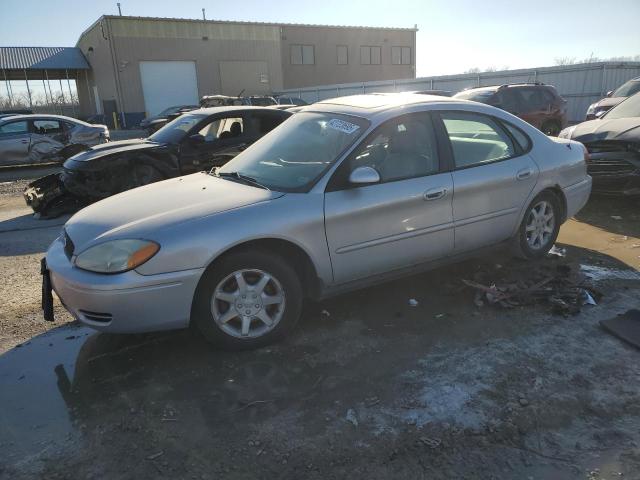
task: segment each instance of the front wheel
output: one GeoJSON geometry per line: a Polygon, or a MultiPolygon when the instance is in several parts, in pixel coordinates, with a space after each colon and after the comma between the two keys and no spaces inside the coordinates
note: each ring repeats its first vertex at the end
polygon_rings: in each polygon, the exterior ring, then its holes
{"type": "Polygon", "coordinates": [[[518,250],[519,255],[528,258],[538,258],[546,255],[556,241],[559,231],[561,221],[559,203],[557,198],[552,192],[543,192],[535,197],[527,209],[519,229],[516,246],[518,250]]]}
{"type": "Polygon", "coordinates": [[[192,320],[208,341],[227,349],[236,350],[257,348],[279,340],[293,329],[301,313],[303,294],[298,276],[293,268],[278,256],[262,251],[232,253],[219,260],[204,274],[195,296],[192,320]]]}

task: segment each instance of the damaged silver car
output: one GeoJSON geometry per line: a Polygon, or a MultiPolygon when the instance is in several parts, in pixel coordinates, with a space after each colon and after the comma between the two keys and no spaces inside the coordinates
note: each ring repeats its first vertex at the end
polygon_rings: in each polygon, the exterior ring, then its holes
{"type": "Polygon", "coordinates": [[[92,146],[109,141],[110,137],[108,128],[104,125],[94,125],[72,118],[56,115],[19,115],[11,116],[0,119],[0,166],[19,165],[60,162],[92,146]]]}

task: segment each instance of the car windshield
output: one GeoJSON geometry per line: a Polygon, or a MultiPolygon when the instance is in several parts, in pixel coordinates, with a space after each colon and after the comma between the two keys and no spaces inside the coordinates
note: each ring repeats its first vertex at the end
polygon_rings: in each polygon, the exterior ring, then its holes
{"type": "Polygon", "coordinates": [[[621,86],[613,92],[612,97],[628,97],[640,91],[640,80],[632,80],[627,82],[621,86]]]}
{"type": "Polygon", "coordinates": [[[207,117],[207,115],[201,114],[184,114],[166,125],[149,137],[150,141],[158,143],[170,143],[172,144],[179,143],[192,128],[198,123],[207,117]]]}
{"type": "Polygon", "coordinates": [[[219,175],[236,173],[251,178],[272,190],[288,192],[304,191],[314,183],[341,155],[349,147],[363,134],[369,123],[361,118],[331,113],[301,112],[291,117],[267,135],[218,170],[219,175]]]}
{"type": "Polygon", "coordinates": [[[638,93],[628,98],[610,110],[604,115],[600,118],[606,118],[607,120],[614,119],[636,117],[640,117],[640,93],[638,93]]]}
{"type": "Polygon", "coordinates": [[[482,103],[486,103],[493,95],[496,92],[493,90],[481,90],[477,91],[473,90],[463,91],[458,93],[453,97],[460,99],[474,101],[482,103]]]}

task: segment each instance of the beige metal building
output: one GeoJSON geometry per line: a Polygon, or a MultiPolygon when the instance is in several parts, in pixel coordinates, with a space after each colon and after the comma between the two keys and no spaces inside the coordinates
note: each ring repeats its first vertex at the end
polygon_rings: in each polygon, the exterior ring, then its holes
{"type": "Polygon", "coordinates": [[[169,106],[183,104],[196,104],[201,96],[211,94],[239,95],[264,94],[285,89],[361,81],[415,78],[415,28],[383,28],[237,22],[121,16],[103,16],[81,34],[77,44],[91,67],[85,86],[77,85],[82,113],[86,115],[101,113],[111,118],[114,111],[126,125],[134,125],[147,114],[155,114],[169,106]]]}

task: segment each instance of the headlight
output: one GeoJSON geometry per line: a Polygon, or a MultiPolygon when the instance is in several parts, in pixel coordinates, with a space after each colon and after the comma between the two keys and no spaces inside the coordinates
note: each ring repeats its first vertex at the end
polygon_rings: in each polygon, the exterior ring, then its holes
{"type": "Polygon", "coordinates": [[[145,240],[129,239],[108,241],[90,248],[79,254],[75,260],[75,265],[79,268],[90,271],[100,273],[119,273],[133,269],[141,265],[150,259],[159,251],[160,247],[157,243],[145,240]]]}
{"type": "Polygon", "coordinates": [[[597,104],[597,102],[590,105],[587,110],[587,115],[591,115],[595,113],[595,109],[597,104]]]}
{"type": "Polygon", "coordinates": [[[564,129],[559,133],[558,137],[560,138],[571,139],[571,137],[573,133],[576,128],[575,124],[574,126],[568,127],[564,129]]]}

